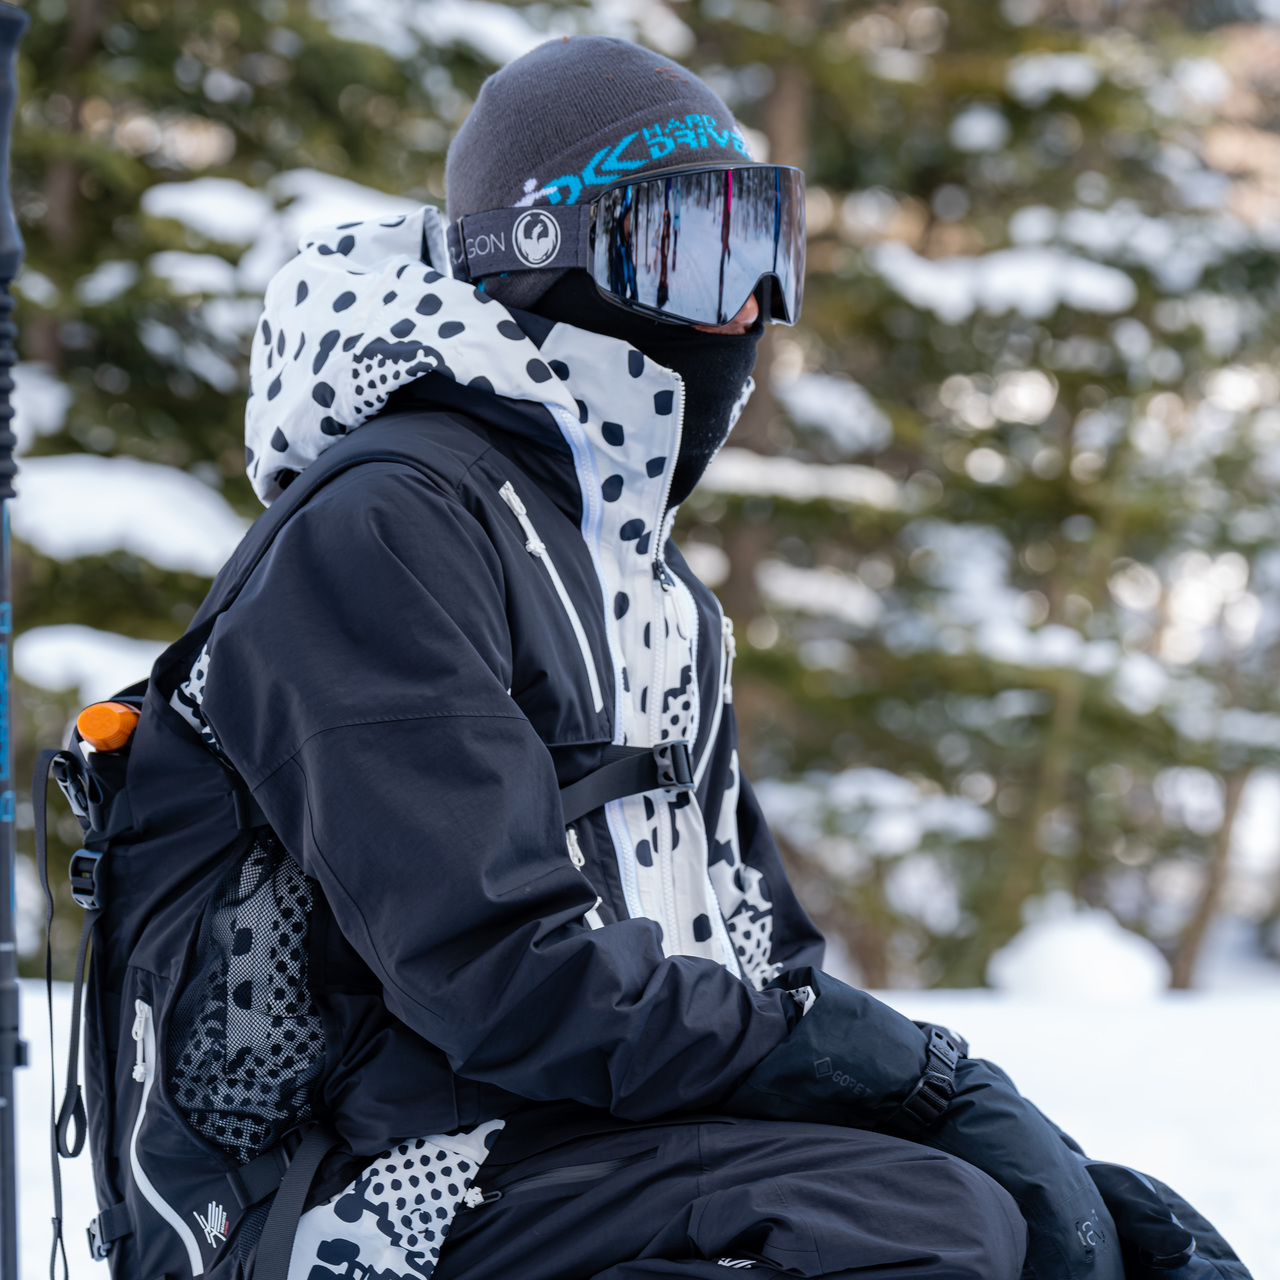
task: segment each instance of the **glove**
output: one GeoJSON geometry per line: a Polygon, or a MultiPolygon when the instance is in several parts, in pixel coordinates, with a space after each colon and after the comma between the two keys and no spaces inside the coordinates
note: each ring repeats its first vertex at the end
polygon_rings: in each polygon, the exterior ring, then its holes
{"type": "Polygon", "coordinates": [[[1164,1184],[1128,1168],[1100,1162],[1086,1162],[1086,1167],[1114,1220],[1121,1247],[1127,1280],[1250,1280],[1249,1273],[1214,1226],[1164,1184]]]}
{"type": "Polygon", "coordinates": [[[781,975],[768,985],[788,990],[806,1011],[784,1042],[763,1060],[722,1106],[729,1113],[757,1118],[802,1120],[890,1132],[950,1153],[986,1172],[1013,1196],[1029,1225],[1028,1261],[1038,1280],[1125,1280],[1115,1225],[1082,1159],[1064,1145],[1055,1129],[993,1064],[960,1056],[968,1046],[935,1027],[922,1028],[874,998],[814,969],[797,969],[781,975]]]}

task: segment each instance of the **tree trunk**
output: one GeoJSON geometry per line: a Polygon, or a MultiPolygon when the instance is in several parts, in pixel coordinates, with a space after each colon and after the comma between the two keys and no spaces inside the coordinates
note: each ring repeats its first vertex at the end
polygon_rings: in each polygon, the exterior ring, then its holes
{"type": "Polygon", "coordinates": [[[1252,771],[1246,767],[1227,775],[1225,779],[1224,814],[1222,823],[1210,852],[1204,885],[1195,910],[1178,940],[1172,963],[1171,985],[1173,989],[1185,990],[1192,986],[1196,964],[1208,929],[1218,912],[1227,878],[1233,831],[1242,795],[1252,771]]]}

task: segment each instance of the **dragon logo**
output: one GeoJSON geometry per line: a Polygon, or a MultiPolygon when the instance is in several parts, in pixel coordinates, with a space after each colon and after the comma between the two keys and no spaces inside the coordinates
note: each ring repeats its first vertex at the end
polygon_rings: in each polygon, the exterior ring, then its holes
{"type": "Polygon", "coordinates": [[[513,228],[513,248],[518,258],[530,267],[541,267],[554,259],[560,247],[561,239],[558,223],[543,211],[531,210],[521,215],[516,221],[513,228]]]}

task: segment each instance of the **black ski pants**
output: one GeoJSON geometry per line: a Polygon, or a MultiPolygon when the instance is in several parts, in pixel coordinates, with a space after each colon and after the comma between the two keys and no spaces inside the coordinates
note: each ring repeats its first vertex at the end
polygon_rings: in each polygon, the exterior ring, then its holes
{"type": "Polygon", "coordinates": [[[505,1165],[500,1141],[476,1182],[484,1191],[502,1196],[456,1217],[433,1280],[722,1280],[735,1269],[770,1278],[783,1276],[901,1280],[1017,1280],[1022,1270],[1026,1228],[1012,1197],[978,1169],[932,1149],[883,1135],[825,1125],[730,1119],[640,1127],[580,1138],[505,1165]]]}

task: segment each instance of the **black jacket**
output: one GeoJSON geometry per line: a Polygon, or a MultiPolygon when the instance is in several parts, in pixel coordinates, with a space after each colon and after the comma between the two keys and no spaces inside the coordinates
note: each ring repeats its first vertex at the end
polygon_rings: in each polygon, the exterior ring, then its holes
{"type": "Polygon", "coordinates": [[[715,1103],[785,1037],[798,1012],[781,992],[755,990],[782,968],[821,962],[821,942],[795,899],[749,786],[738,774],[725,633],[718,604],[669,543],[638,557],[633,542],[619,545],[644,633],[669,629],[661,713],[666,724],[682,703],[701,782],[687,814],[657,795],[617,802],[577,823],[573,850],[567,844],[557,790],[598,765],[603,747],[618,739],[619,691],[634,736],[652,708],[637,657],[619,654],[617,592],[606,604],[582,528],[583,499],[569,448],[546,410],[458,387],[437,375],[419,381],[361,433],[414,431],[430,438],[434,478],[391,464],[365,464],[337,478],[295,513],[209,641],[201,711],[224,754],[250,787],[281,841],[322,893],[313,922],[311,986],[325,1023],[326,1058],[317,1101],[357,1152],[375,1152],[401,1137],[452,1130],[542,1101],[569,1099],[637,1120],[715,1103]],[[553,563],[584,634],[602,697],[597,709],[573,623],[545,563],[553,563]],[[546,551],[530,555],[528,530],[500,492],[511,485],[546,551]],[[672,590],[652,575],[663,561],[679,584],[672,590]],[[670,656],[696,649],[696,674],[670,656]],[[732,928],[736,958],[715,950],[732,928]]]}

